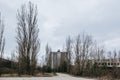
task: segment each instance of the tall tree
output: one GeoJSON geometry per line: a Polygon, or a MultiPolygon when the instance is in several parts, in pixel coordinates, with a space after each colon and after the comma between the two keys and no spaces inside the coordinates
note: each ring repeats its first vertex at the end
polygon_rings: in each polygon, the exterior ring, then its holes
{"type": "Polygon", "coordinates": [[[34,72],[35,68],[36,68],[37,60],[37,55],[39,51],[40,46],[40,42],[38,36],[39,30],[37,22],[37,6],[36,6],[32,3],[30,1],[27,8],[26,5],[22,5],[21,9],[18,10],[17,17],[18,22],[17,25],[18,23],[17,32],[17,42],[18,46],[17,50],[19,55],[19,70],[20,72],[21,68],[25,68],[23,70],[25,69],[25,72],[28,74],[32,74],[33,76],[34,72]]]}
{"type": "MultiPolygon", "coordinates": [[[[1,63],[4,53],[5,42],[4,33],[4,24],[3,20],[1,16],[1,11],[0,13],[0,59],[1,57],[0,61],[1,63]]],[[[0,71],[0,77],[2,73],[2,72],[1,68],[0,71]]]]}
{"type": "Polygon", "coordinates": [[[80,75],[81,73],[81,68],[80,70],[81,66],[81,44],[82,44],[81,40],[80,35],[78,35],[75,41],[74,52],[76,57],[75,60],[75,64],[76,70],[75,71],[76,73],[74,74],[80,75]]]}
{"type": "Polygon", "coordinates": [[[72,41],[70,37],[70,35],[66,40],[66,50],[68,54],[67,59],[67,71],[69,74],[70,70],[71,63],[72,55],[72,41]]]}
{"type": "Polygon", "coordinates": [[[47,67],[50,67],[51,65],[51,57],[50,59],[51,55],[50,57],[51,48],[48,43],[47,43],[45,47],[46,54],[46,58],[45,56],[46,60],[45,58],[46,63],[47,67]]]}
{"type": "Polygon", "coordinates": [[[0,56],[2,59],[4,52],[5,43],[4,32],[4,24],[3,20],[1,16],[1,12],[0,14],[0,56]]]}
{"type": "Polygon", "coordinates": [[[91,49],[93,45],[92,46],[93,42],[92,37],[89,35],[84,35],[86,34],[81,35],[79,34],[76,39],[75,41],[74,52],[76,56],[75,64],[76,66],[76,70],[77,68],[76,73],[78,75],[83,75],[84,71],[86,70],[87,64],[88,62],[90,57],[91,49]]]}

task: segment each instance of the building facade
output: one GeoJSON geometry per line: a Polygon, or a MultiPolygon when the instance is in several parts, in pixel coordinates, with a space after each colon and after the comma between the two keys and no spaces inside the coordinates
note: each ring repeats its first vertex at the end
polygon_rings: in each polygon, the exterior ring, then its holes
{"type": "Polygon", "coordinates": [[[50,57],[51,65],[50,65],[52,69],[54,69],[58,70],[60,67],[62,63],[67,62],[68,58],[68,56],[67,52],[60,52],[60,50],[56,51],[58,52],[50,52],[50,57]]]}
{"type": "Polygon", "coordinates": [[[93,62],[95,63],[99,66],[114,67],[120,67],[120,59],[118,58],[114,58],[116,59],[108,59],[96,60],[93,62]]]}

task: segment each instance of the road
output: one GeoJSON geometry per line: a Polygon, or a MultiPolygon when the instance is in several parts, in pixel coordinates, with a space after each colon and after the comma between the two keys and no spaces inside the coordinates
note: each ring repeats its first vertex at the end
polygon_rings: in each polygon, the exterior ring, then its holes
{"type": "Polygon", "coordinates": [[[69,75],[65,74],[57,73],[58,76],[50,77],[6,77],[0,78],[0,80],[96,80],[94,79],[90,79],[78,77],[73,77],[69,75]]]}

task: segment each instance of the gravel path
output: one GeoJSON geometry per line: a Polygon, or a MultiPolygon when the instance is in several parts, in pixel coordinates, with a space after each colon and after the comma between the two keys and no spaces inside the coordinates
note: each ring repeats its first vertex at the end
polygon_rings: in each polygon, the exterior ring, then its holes
{"type": "Polygon", "coordinates": [[[50,77],[7,77],[3,78],[5,77],[1,78],[0,79],[1,80],[96,80],[94,79],[89,79],[77,77],[73,77],[69,75],[65,74],[58,73],[57,72],[58,76],[50,77]]]}

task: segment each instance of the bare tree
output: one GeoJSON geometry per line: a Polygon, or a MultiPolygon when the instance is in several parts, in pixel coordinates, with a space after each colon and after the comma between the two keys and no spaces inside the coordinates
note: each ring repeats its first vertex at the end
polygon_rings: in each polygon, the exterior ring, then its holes
{"type": "Polygon", "coordinates": [[[45,59],[47,67],[50,67],[51,65],[50,56],[51,48],[47,42],[45,49],[46,53],[46,57],[45,58],[47,59],[45,59]]]}
{"type": "Polygon", "coordinates": [[[77,69],[77,73],[75,74],[79,75],[83,75],[84,72],[88,70],[86,69],[90,69],[86,67],[88,67],[88,63],[90,58],[91,52],[92,54],[93,41],[91,36],[89,35],[84,35],[86,34],[81,35],[79,34],[76,39],[75,42],[74,53],[75,51],[76,59],[75,64],[77,68],[75,69],[77,69]]]}
{"type": "Polygon", "coordinates": [[[120,51],[118,51],[118,58],[120,62],[120,51]]]}
{"type": "Polygon", "coordinates": [[[111,61],[112,57],[112,52],[110,50],[108,53],[108,57],[111,61]]]}
{"type": "Polygon", "coordinates": [[[10,58],[11,64],[11,69],[12,69],[11,73],[12,75],[14,71],[15,73],[15,68],[16,64],[15,66],[16,58],[16,56],[14,50],[11,54],[11,60],[10,58]]]}
{"type": "Polygon", "coordinates": [[[76,69],[77,69],[75,74],[80,75],[81,71],[80,69],[81,65],[81,45],[82,43],[81,42],[80,35],[78,35],[75,41],[75,46],[74,50],[76,58],[75,61],[75,65],[76,69]]]}
{"type": "Polygon", "coordinates": [[[0,56],[2,59],[4,52],[5,43],[4,32],[4,24],[3,20],[1,16],[1,12],[0,14],[0,56]]]}
{"type": "Polygon", "coordinates": [[[69,74],[71,65],[72,53],[72,41],[70,37],[70,35],[66,40],[66,50],[68,55],[67,56],[67,71],[69,74]]]}
{"type": "Polygon", "coordinates": [[[118,75],[119,73],[119,68],[118,70],[116,63],[117,65],[117,55],[118,57],[117,52],[115,49],[113,52],[113,60],[112,58],[113,66],[113,71],[112,69],[113,77],[117,78],[118,77],[120,76],[118,75]]]}
{"type": "Polygon", "coordinates": [[[91,75],[92,76],[97,76],[95,77],[102,75],[100,74],[104,72],[100,69],[102,68],[99,68],[100,61],[102,65],[102,61],[104,58],[104,47],[102,45],[98,45],[95,41],[95,44],[93,46],[92,53],[91,51],[92,56],[93,57],[89,59],[92,60],[91,67],[91,71],[90,69],[91,75]],[[99,73],[98,74],[98,72],[99,72],[99,73]]]}
{"type": "Polygon", "coordinates": [[[113,52],[114,59],[113,57],[114,61],[117,57],[117,53],[115,49],[113,52]]]}
{"type": "MultiPolygon", "coordinates": [[[[4,53],[5,42],[4,33],[4,24],[3,20],[1,16],[1,11],[0,13],[0,59],[1,57],[0,61],[1,63],[4,53]]],[[[2,72],[1,68],[0,71],[0,77],[2,73],[2,72]]]]}
{"type": "Polygon", "coordinates": [[[17,33],[17,42],[18,46],[17,50],[19,55],[19,70],[20,68],[19,72],[21,69],[20,69],[23,65],[24,67],[24,68],[27,74],[32,74],[33,76],[34,72],[35,68],[36,68],[37,60],[37,55],[39,51],[40,46],[40,42],[38,37],[39,29],[37,23],[37,7],[33,5],[30,1],[27,8],[26,5],[22,5],[21,9],[19,11],[18,9],[17,18],[18,22],[17,33]],[[24,61],[24,66],[23,64],[24,61]]]}

